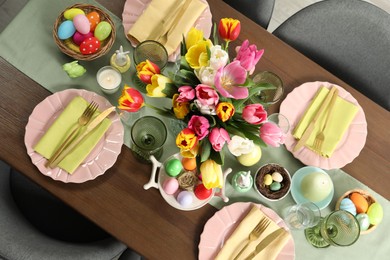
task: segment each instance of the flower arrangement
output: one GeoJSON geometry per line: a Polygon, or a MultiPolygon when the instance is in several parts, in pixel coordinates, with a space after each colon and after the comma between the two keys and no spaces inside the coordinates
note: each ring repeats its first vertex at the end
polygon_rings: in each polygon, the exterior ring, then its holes
{"type": "MultiPolygon", "coordinates": [[[[225,153],[229,152],[237,157],[250,153],[257,147],[268,145],[277,147],[284,142],[284,135],[277,125],[267,121],[267,113],[262,104],[252,103],[250,97],[254,94],[274,87],[269,84],[255,84],[251,78],[256,66],[264,52],[246,40],[236,50],[236,56],[232,59],[228,53],[228,44],[238,38],[241,28],[240,21],[230,18],[222,18],[218,26],[218,33],[223,42],[219,45],[215,25],[213,42],[209,39],[205,39],[201,30],[192,28],[182,43],[180,67],[178,71],[169,75],[163,75],[158,66],[148,60],[137,65],[137,74],[139,79],[146,84],[147,95],[151,97],[166,97],[172,99],[172,107],[168,109],[152,108],[185,122],[187,126],[176,136],[176,144],[183,157],[197,158],[197,163],[204,186],[208,189],[217,187],[221,188],[223,184],[222,167],[224,163],[225,153]]],[[[141,94],[133,88],[126,85],[119,100],[118,108],[127,111],[134,112],[146,105],[141,94]]]]}

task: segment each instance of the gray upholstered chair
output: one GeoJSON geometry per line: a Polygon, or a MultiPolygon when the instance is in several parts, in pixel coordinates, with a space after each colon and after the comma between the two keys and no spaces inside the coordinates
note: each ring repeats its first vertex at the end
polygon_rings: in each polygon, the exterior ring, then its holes
{"type": "Polygon", "coordinates": [[[228,4],[264,28],[267,29],[272,15],[275,3],[275,0],[223,0],[228,4]]]}
{"type": "Polygon", "coordinates": [[[7,165],[0,160],[0,259],[13,260],[27,259],[32,260],[67,259],[71,260],[76,259],[100,259],[105,260],[118,259],[127,248],[124,244],[100,231],[91,224],[85,225],[85,221],[78,217],[72,212],[62,208],[64,205],[56,205],[57,200],[34,183],[25,185],[28,180],[23,176],[14,171],[7,165]],[[48,220],[49,216],[57,216],[50,214],[50,210],[47,210],[43,213],[37,211],[42,211],[41,203],[34,202],[34,197],[40,199],[49,205],[53,205],[52,210],[59,210],[66,217],[70,217],[69,223],[60,220],[63,226],[68,227],[73,224],[77,225],[82,230],[69,229],[73,232],[73,236],[64,236],[65,230],[60,228],[49,234],[48,227],[52,227],[56,220],[48,220]],[[34,212],[43,219],[33,218],[31,212],[24,216],[23,211],[28,211],[30,206],[25,205],[28,203],[34,203],[31,208],[37,207],[34,212]],[[82,234],[81,230],[90,232],[90,234],[82,234]],[[46,225],[48,226],[41,231],[38,229],[46,225]],[[29,195],[31,197],[26,199],[25,195],[29,195]],[[21,202],[22,197],[26,200],[21,202]],[[40,220],[42,224],[37,224],[40,220]],[[55,235],[54,239],[51,235],[55,235]]]}
{"type": "Polygon", "coordinates": [[[390,111],[390,14],[372,4],[358,0],[325,0],[311,5],[301,10],[289,18],[272,33],[323,67],[386,109],[390,111]]]}

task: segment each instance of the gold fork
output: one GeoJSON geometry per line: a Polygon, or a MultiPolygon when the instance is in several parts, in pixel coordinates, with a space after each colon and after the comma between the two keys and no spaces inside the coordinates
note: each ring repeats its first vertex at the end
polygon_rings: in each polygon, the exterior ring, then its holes
{"type": "Polygon", "coordinates": [[[335,91],[330,102],[326,116],[324,124],[321,131],[317,134],[313,144],[313,148],[317,153],[321,153],[322,146],[325,139],[324,131],[329,121],[330,115],[331,114],[336,100],[338,95],[338,89],[335,89],[335,91]]]}
{"type": "Polygon", "coordinates": [[[80,129],[88,123],[94,114],[98,107],[98,105],[96,102],[92,101],[86,108],[83,113],[79,118],[76,124],[71,128],[69,136],[65,139],[65,140],[57,149],[54,153],[48,160],[45,164],[46,167],[48,167],[52,168],[52,164],[69,144],[72,140],[77,134],[80,129]]]}
{"type": "Polygon", "coordinates": [[[234,260],[238,259],[238,258],[242,253],[248,246],[252,241],[254,241],[259,238],[262,232],[267,228],[270,223],[270,220],[267,218],[263,218],[251,232],[248,237],[246,245],[245,245],[234,259],[234,260]]]}

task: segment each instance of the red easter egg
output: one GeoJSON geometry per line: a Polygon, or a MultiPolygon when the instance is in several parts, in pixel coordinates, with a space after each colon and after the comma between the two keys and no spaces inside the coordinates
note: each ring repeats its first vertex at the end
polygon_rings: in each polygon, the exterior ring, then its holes
{"type": "Polygon", "coordinates": [[[194,192],[195,196],[200,200],[205,200],[209,198],[212,194],[212,189],[208,189],[201,183],[195,187],[194,192]]]}
{"type": "Polygon", "coordinates": [[[93,33],[91,32],[86,33],[88,34],[82,34],[79,32],[77,30],[73,36],[73,41],[75,44],[80,45],[85,39],[93,36],[93,33]]]}
{"type": "Polygon", "coordinates": [[[100,47],[100,41],[95,37],[90,37],[86,39],[80,44],[80,52],[83,54],[92,54],[98,51],[100,47]]]}
{"type": "Polygon", "coordinates": [[[99,13],[98,13],[95,11],[88,13],[86,16],[89,21],[90,25],[90,30],[92,33],[95,29],[97,25],[100,21],[100,17],[99,13]]]}

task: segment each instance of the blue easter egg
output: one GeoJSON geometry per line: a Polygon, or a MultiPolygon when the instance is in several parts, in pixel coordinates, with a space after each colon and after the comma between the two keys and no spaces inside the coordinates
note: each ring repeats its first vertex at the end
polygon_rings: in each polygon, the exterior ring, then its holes
{"type": "Polygon", "coordinates": [[[76,29],[72,21],[68,20],[67,20],[63,22],[62,22],[58,28],[58,33],[57,31],[58,37],[59,39],[64,40],[69,38],[73,36],[73,35],[76,31],[76,29]]]}
{"type": "Polygon", "coordinates": [[[353,202],[349,198],[345,198],[343,199],[342,199],[340,203],[340,207],[338,207],[342,210],[348,211],[349,212],[355,216],[356,214],[356,208],[353,202]]]}

